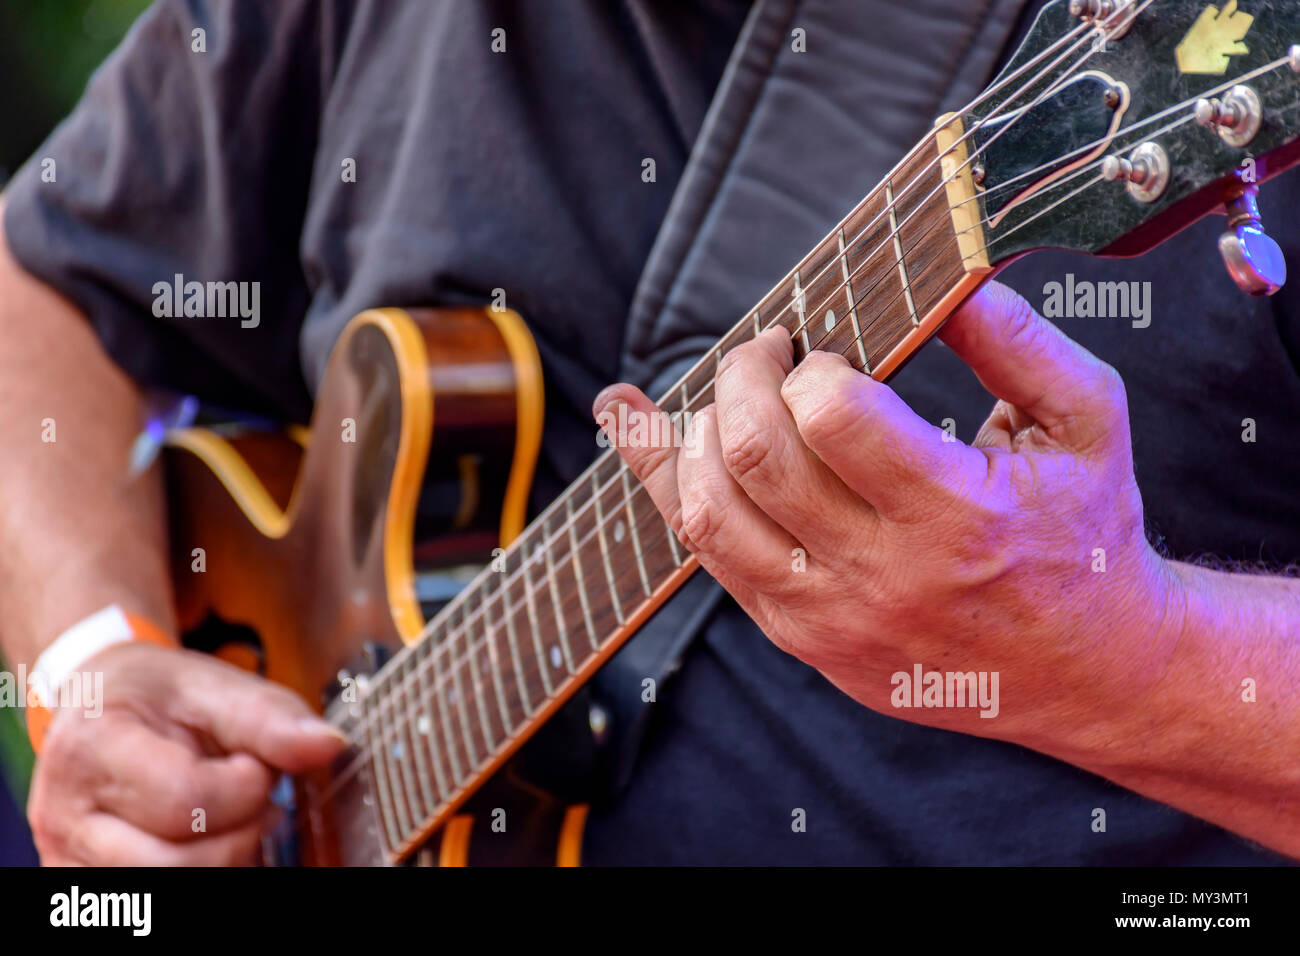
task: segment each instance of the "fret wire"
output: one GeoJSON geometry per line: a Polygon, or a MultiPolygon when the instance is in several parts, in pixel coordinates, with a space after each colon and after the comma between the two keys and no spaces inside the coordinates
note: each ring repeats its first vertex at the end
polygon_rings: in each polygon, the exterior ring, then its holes
{"type": "Polygon", "coordinates": [[[510,609],[508,587],[510,581],[506,581],[498,590],[503,618],[505,625],[517,682],[520,689],[521,699],[526,712],[533,709],[530,696],[527,689],[514,623],[514,617],[510,609]]]}
{"type": "MultiPolygon", "coordinates": [[[[460,718],[460,738],[465,744],[465,758],[471,767],[477,766],[478,760],[478,748],[474,746],[474,740],[473,733],[469,727],[469,709],[465,697],[464,689],[460,683],[460,667],[451,667],[451,691],[456,697],[455,704],[456,712],[460,718]]],[[[451,653],[455,654],[455,639],[464,633],[454,633],[448,637],[448,643],[451,647],[451,653]]]]}
{"type": "MultiPolygon", "coordinates": [[[[557,575],[549,545],[543,548],[547,567],[547,581],[557,628],[557,634],[562,653],[568,672],[572,673],[576,670],[567,635],[567,627],[563,618],[562,606],[558,590],[557,575]]],[[[549,528],[549,519],[543,519],[542,526],[544,539],[548,541],[551,536],[549,528]]]]}
{"type": "MultiPolygon", "coordinates": [[[[794,274],[794,285],[792,294],[794,301],[794,311],[798,319],[798,328],[802,333],[805,355],[809,349],[810,344],[806,328],[806,302],[801,284],[800,269],[795,269],[794,274]]],[[[777,320],[773,320],[775,325],[777,320]]]]}
{"type": "MultiPolygon", "coordinates": [[[[398,798],[399,819],[409,818],[413,825],[420,817],[418,801],[418,785],[408,764],[410,757],[410,746],[405,732],[409,727],[409,723],[402,721],[399,709],[400,695],[395,694],[390,696],[389,707],[390,720],[394,733],[393,747],[388,749],[389,759],[396,767],[396,777],[401,785],[397,792],[398,798]]],[[[397,669],[400,676],[402,667],[397,669]]],[[[404,680],[401,686],[406,686],[404,680]]]]}
{"type": "Polygon", "coordinates": [[[620,470],[624,498],[623,502],[628,519],[629,531],[632,542],[639,573],[647,598],[653,593],[646,567],[642,547],[636,525],[636,519],[631,506],[631,494],[628,479],[629,472],[625,468],[620,470]]]}
{"type": "Polygon", "coordinates": [[[681,567],[684,562],[684,558],[676,535],[667,521],[663,521],[663,525],[672,555],[672,559],[675,566],[681,567]]]}
{"type": "Polygon", "coordinates": [[[480,658],[475,657],[475,648],[479,645],[474,640],[463,604],[461,614],[462,627],[466,638],[466,653],[469,660],[469,670],[480,721],[480,734],[485,744],[485,754],[491,754],[495,749],[496,740],[491,727],[489,715],[483,696],[483,684],[480,658]]]}
{"type": "Polygon", "coordinates": [[[431,658],[434,674],[435,696],[440,718],[437,725],[442,731],[451,768],[451,774],[453,781],[463,780],[454,732],[446,697],[446,685],[441,674],[441,663],[439,651],[443,645],[440,644],[432,653],[431,658]]]}
{"type": "Polygon", "coordinates": [[[500,672],[500,664],[497,646],[497,637],[493,630],[487,606],[483,598],[484,588],[481,584],[478,590],[480,598],[480,605],[484,610],[482,618],[492,671],[493,682],[495,687],[498,705],[502,720],[503,730],[508,737],[515,725],[510,716],[504,692],[504,682],[500,672]]]}
{"type": "Polygon", "coordinates": [[[843,281],[856,345],[860,361],[865,372],[869,374],[871,369],[864,346],[861,340],[862,332],[859,323],[857,308],[850,275],[844,233],[842,226],[838,231],[838,243],[843,275],[843,281]]]}
{"type": "Polygon", "coordinates": [[[898,266],[898,270],[908,308],[910,312],[913,325],[920,325],[920,320],[912,296],[908,274],[905,264],[895,201],[893,196],[891,180],[886,179],[885,184],[885,193],[889,211],[889,219],[894,250],[898,266]]]}
{"type": "MultiPolygon", "coordinates": [[[[620,599],[616,590],[615,581],[604,531],[604,521],[600,499],[602,489],[596,484],[593,489],[592,499],[594,502],[596,531],[598,536],[604,568],[610,591],[612,605],[618,624],[622,626],[625,620],[620,599]]],[[[592,472],[593,483],[597,480],[599,472],[592,472]]]]}
{"type": "Polygon", "coordinates": [[[527,611],[532,640],[546,697],[553,696],[553,686],[550,675],[549,661],[541,641],[541,631],[537,615],[533,590],[528,568],[532,564],[536,563],[537,551],[531,557],[524,553],[522,578],[524,583],[527,611]]]}
{"type": "Polygon", "coordinates": [[[566,522],[570,543],[570,555],[578,585],[579,598],[585,624],[593,651],[597,648],[599,643],[591,612],[584,573],[582,569],[571,498],[565,497],[566,522]]]}
{"type": "MultiPolygon", "coordinates": [[[[417,668],[417,683],[420,689],[421,698],[417,721],[423,720],[426,729],[421,735],[424,739],[433,766],[439,804],[449,793],[440,755],[441,748],[437,740],[437,733],[430,707],[432,695],[441,691],[435,687],[430,689],[427,681],[428,671],[434,666],[430,660],[431,667],[421,666],[417,668]]],[[[429,660],[436,651],[436,646],[431,640],[422,643],[426,660],[429,660]]]]}
{"type": "MultiPolygon", "coordinates": [[[[379,815],[388,838],[390,851],[400,846],[402,841],[393,810],[391,795],[386,771],[379,757],[383,749],[376,750],[372,731],[379,730],[382,738],[382,728],[378,723],[372,724],[368,722],[365,725],[367,732],[367,745],[366,750],[375,780],[378,799],[379,815]]],[[[368,701],[362,712],[367,714],[371,708],[368,701]]]]}
{"type": "Polygon", "coordinates": [[[399,766],[395,764],[387,739],[389,735],[385,729],[384,710],[392,705],[392,697],[381,702],[376,712],[381,743],[380,752],[383,757],[389,783],[389,791],[398,832],[403,834],[408,831],[410,826],[408,822],[410,815],[407,810],[405,794],[406,782],[399,766]]]}
{"type": "MultiPolygon", "coordinates": [[[[413,724],[408,720],[408,732],[417,767],[417,779],[420,787],[421,807],[426,816],[439,804],[440,792],[434,792],[425,756],[425,747],[419,732],[420,725],[418,719],[413,724]]],[[[402,683],[406,688],[404,695],[404,707],[413,713],[418,713],[419,707],[418,696],[412,699],[409,678],[402,683]],[[412,710],[411,704],[416,705],[412,710]]],[[[411,655],[411,659],[418,663],[419,653],[411,655]]]]}

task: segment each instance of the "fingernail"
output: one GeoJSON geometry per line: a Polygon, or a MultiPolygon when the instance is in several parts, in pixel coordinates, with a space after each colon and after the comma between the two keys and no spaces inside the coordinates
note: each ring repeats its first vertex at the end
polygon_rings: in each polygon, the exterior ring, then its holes
{"type": "Polygon", "coordinates": [[[345,742],[349,739],[341,729],[326,721],[316,717],[304,717],[297,720],[297,726],[300,731],[308,735],[333,737],[341,742],[345,742]]]}

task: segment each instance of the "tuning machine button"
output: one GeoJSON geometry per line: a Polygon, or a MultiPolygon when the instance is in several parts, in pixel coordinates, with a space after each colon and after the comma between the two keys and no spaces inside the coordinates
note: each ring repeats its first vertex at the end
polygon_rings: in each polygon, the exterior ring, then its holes
{"type": "Polygon", "coordinates": [[[1208,128],[1215,129],[1223,140],[1230,145],[1240,147],[1247,145],[1258,135],[1262,124],[1263,113],[1261,101],[1253,89],[1244,85],[1238,85],[1231,88],[1222,99],[1199,99],[1195,105],[1195,117],[1197,122],[1208,128]]]}
{"type": "Polygon", "coordinates": [[[1168,186],[1171,170],[1168,153],[1156,142],[1146,142],[1137,147],[1127,159],[1109,155],[1102,161],[1101,174],[1107,181],[1123,181],[1127,183],[1129,194],[1134,198],[1145,203],[1154,202],[1162,196],[1168,186]]]}
{"type": "Polygon", "coordinates": [[[1279,245],[1264,231],[1258,207],[1258,187],[1252,184],[1238,183],[1225,201],[1225,209],[1229,218],[1229,230],[1220,236],[1219,249],[1230,275],[1242,291],[1253,296],[1270,296],[1280,290],[1286,281],[1287,270],[1285,257],[1279,245]]]}

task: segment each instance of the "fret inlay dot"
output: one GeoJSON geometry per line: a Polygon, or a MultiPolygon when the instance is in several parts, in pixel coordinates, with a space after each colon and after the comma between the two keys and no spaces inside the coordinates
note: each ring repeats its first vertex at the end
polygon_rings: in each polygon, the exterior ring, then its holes
{"type": "Polygon", "coordinates": [[[825,328],[828,332],[833,330],[835,323],[835,314],[833,310],[828,309],[825,315],[825,328]]]}
{"type": "Polygon", "coordinates": [[[556,646],[552,645],[550,649],[550,659],[553,666],[558,669],[562,664],[562,657],[560,649],[556,646]]]}
{"type": "Polygon", "coordinates": [[[426,715],[422,715],[418,718],[417,725],[417,732],[422,735],[427,735],[431,726],[430,718],[426,715]]]}
{"type": "Polygon", "coordinates": [[[404,749],[402,744],[399,742],[392,747],[392,754],[394,759],[400,761],[403,759],[404,753],[404,749]]]}
{"type": "Polygon", "coordinates": [[[622,520],[616,522],[614,529],[614,538],[616,542],[621,542],[625,536],[626,533],[624,524],[622,520]]]}

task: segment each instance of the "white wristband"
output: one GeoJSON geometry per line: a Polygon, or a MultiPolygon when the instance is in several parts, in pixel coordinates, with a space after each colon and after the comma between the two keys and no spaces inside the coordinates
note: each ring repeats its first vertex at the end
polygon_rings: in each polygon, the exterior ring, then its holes
{"type": "Polygon", "coordinates": [[[30,691],[40,705],[49,708],[52,702],[45,699],[45,692],[56,696],[63,682],[85,662],[98,652],[116,644],[136,640],[136,633],[126,614],[116,604],[91,615],[66,630],[40,654],[32,669],[30,691]]]}

